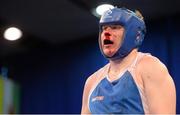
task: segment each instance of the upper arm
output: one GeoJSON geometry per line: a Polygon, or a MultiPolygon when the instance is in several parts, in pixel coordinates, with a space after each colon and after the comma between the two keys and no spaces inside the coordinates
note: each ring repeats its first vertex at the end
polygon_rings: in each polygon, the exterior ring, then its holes
{"type": "Polygon", "coordinates": [[[90,90],[91,83],[91,79],[93,78],[89,77],[86,81],[85,86],[84,84],[83,96],[82,103],[81,114],[89,114],[90,112],[88,106],[88,98],[90,90]]]}
{"type": "Polygon", "coordinates": [[[173,80],[168,72],[168,71],[165,65],[158,60],[157,58],[147,57],[142,62],[143,67],[142,70],[143,70],[142,74],[142,78],[144,83],[145,94],[147,98],[148,105],[150,112],[151,113],[155,114],[159,113],[164,114],[172,114],[176,112],[176,95],[175,86],[173,80]]]}

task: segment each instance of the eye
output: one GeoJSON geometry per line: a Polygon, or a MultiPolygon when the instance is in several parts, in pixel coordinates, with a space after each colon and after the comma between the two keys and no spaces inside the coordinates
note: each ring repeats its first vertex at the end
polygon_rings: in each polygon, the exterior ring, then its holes
{"type": "Polygon", "coordinates": [[[120,25],[104,25],[103,27],[102,25],[102,29],[103,31],[107,29],[108,28],[113,29],[111,30],[121,29],[123,27],[120,25]]]}
{"type": "Polygon", "coordinates": [[[120,25],[111,25],[111,29],[121,29],[123,27],[120,25]]]}
{"type": "Polygon", "coordinates": [[[117,26],[113,25],[112,24],[111,29],[117,29],[117,26]]]}
{"type": "Polygon", "coordinates": [[[102,30],[105,30],[109,27],[105,25],[106,26],[102,26],[102,30]]]}

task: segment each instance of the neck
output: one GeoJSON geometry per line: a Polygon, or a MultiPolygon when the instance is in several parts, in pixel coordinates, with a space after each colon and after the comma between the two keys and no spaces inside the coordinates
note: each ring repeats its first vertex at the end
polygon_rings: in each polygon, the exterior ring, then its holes
{"type": "Polygon", "coordinates": [[[138,52],[137,49],[133,49],[127,56],[122,59],[114,60],[110,60],[110,70],[109,71],[113,73],[119,73],[126,68],[133,62],[136,57],[138,52]]]}

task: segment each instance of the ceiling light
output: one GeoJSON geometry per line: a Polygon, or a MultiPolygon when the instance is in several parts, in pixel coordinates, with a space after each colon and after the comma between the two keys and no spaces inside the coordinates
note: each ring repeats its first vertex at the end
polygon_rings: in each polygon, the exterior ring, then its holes
{"type": "Polygon", "coordinates": [[[21,38],[22,34],[22,31],[19,29],[15,27],[11,27],[7,29],[6,29],[4,33],[4,38],[8,40],[13,41],[18,39],[21,38]]]}
{"type": "Polygon", "coordinates": [[[106,11],[110,9],[114,8],[114,6],[110,4],[101,4],[103,5],[99,5],[96,9],[96,13],[99,15],[101,15],[106,11]]]}

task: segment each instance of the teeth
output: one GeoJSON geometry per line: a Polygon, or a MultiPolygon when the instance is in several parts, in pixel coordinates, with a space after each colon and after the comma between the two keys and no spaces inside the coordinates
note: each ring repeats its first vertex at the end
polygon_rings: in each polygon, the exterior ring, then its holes
{"type": "Polygon", "coordinates": [[[112,44],[114,43],[110,40],[106,39],[104,41],[104,45],[112,44]]]}

